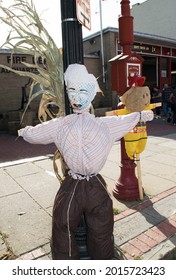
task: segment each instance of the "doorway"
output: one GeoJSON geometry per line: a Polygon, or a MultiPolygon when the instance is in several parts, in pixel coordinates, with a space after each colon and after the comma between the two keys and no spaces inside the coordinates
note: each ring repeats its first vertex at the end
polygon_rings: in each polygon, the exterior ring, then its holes
{"type": "Polygon", "coordinates": [[[157,68],[157,57],[151,56],[143,56],[144,62],[143,61],[142,71],[142,75],[146,77],[146,83],[145,83],[147,86],[158,85],[157,68]]]}

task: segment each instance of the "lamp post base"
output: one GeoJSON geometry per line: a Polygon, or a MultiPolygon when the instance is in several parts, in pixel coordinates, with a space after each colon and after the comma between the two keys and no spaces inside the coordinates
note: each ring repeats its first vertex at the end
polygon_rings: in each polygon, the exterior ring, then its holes
{"type": "Polygon", "coordinates": [[[126,161],[126,165],[122,165],[120,166],[121,170],[121,174],[120,177],[117,181],[112,192],[113,192],[113,196],[117,199],[130,201],[139,199],[139,193],[138,180],[135,174],[135,168],[136,164],[133,161],[129,160],[128,163],[126,161]]]}
{"type": "Polygon", "coordinates": [[[120,166],[121,172],[120,176],[117,180],[114,187],[112,191],[113,195],[116,199],[131,201],[140,199],[139,190],[138,178],[136,177],[135,170],[136,165],[134,161],[128,158],[125,149],[124,139],[121,139],[121,162],[120,166]]]}

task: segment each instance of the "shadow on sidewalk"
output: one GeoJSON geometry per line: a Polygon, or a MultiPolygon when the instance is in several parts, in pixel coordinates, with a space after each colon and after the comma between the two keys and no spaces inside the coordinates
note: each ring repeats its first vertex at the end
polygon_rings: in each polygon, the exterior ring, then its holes
{"type": "MultiPolygon", "coordinates": [[[[154,204],[157,202],[159,203],[159,202],[163,200],[161,199],[157,201],[154,203],[150,198],[146,197],[144,201],[141,203],[136,202],[138,201],[133,202],[135,203],[135,205],[130,207],[130,203],[127,201],[123,201],[123,202],[129,209],[134,210],[135,210],[145,217],[146,221],[147,221],[152,225],[149,229],[153,228],[152,229],[156,235],[159,234],[163,239],[162,241],[166,240],[169,237],[176,233],[176,229],[175,226],[170,223],[169,218],[166,217],[161,214],[154,208],[154,204]]],[[[176,241],[174,238],[172,242],[172,240],[170,240],[176,247],[176,241]]],[[[167,196],[163,198],[163,199],[167,197],[167,196]]]]}
{"type": "Polygon", "coordinates": [[[172,139],[176,139],[176,127],[169,123],[166,122],[168,121],[164,118],[160,118],[162,119],[154,119],[150,122],[147,122],[147,132],[148,136],[165,137],[172,139]]]}
{"type": "Polygon", "coordinates": [[[25,142],[21,137],[17,138],[17,136],[8,134],[9,133],[0,133],[0,146],[1,148],[0,163],[18,160],[26,158],[30,158],[40,156],[45,156],[49,154],[54,154],[56,150],[56,148],[55,144],[44,145],[40,145],[32,144],[25,142]]]}

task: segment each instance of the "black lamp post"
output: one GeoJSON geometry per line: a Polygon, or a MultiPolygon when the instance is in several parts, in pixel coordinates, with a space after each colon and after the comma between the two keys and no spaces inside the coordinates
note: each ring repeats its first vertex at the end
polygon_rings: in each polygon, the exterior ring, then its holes
{"type": "MultiPolygon", "coordinates": [[[[78,63],[83,64],[84,59],[83,58],[83,52],[82,31],[82,26],[77,19],[76,12],[76,0],[61,0],[61,15],[62,29],[63,59],[63,63],[64,71],[65,71],[69,64],[78,63]]],[[[71,111],[68,99],[67,94],[65,94],[65,106],[66,114],[70,114],[70,110],[71,111]]]]}
{"type": "MultiPolygon", "coordinates": [[[[83,53],[82,29],[82,25],[79,22],[77,18],[76,11],[76,0],[61,0],[61,15],[62,27],[63,61],[64,72],[69,64],[77,63],[84,64],[83,53]]],[[[80,223],[76,231],[75,236],[79,250],[80,254],[80,259],[90,259],[87,252],[86,240],[87,236],[87,228],[83,214],[80,218],[80,223]]],[[[67,115],[71,113],[71,110],[69,102],[68,97],[65,89],[65,110],[67,115]]]]}

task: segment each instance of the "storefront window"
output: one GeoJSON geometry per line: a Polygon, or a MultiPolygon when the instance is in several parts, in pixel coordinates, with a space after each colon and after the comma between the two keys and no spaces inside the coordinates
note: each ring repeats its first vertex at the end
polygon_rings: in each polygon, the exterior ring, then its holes
{"type": "Polygon", "coordinates": [[[168,62],[167,58],[163,57],[162,58],[162,65],[161,76],[163,77],[167,77],[168,63],[168,62]]]}

